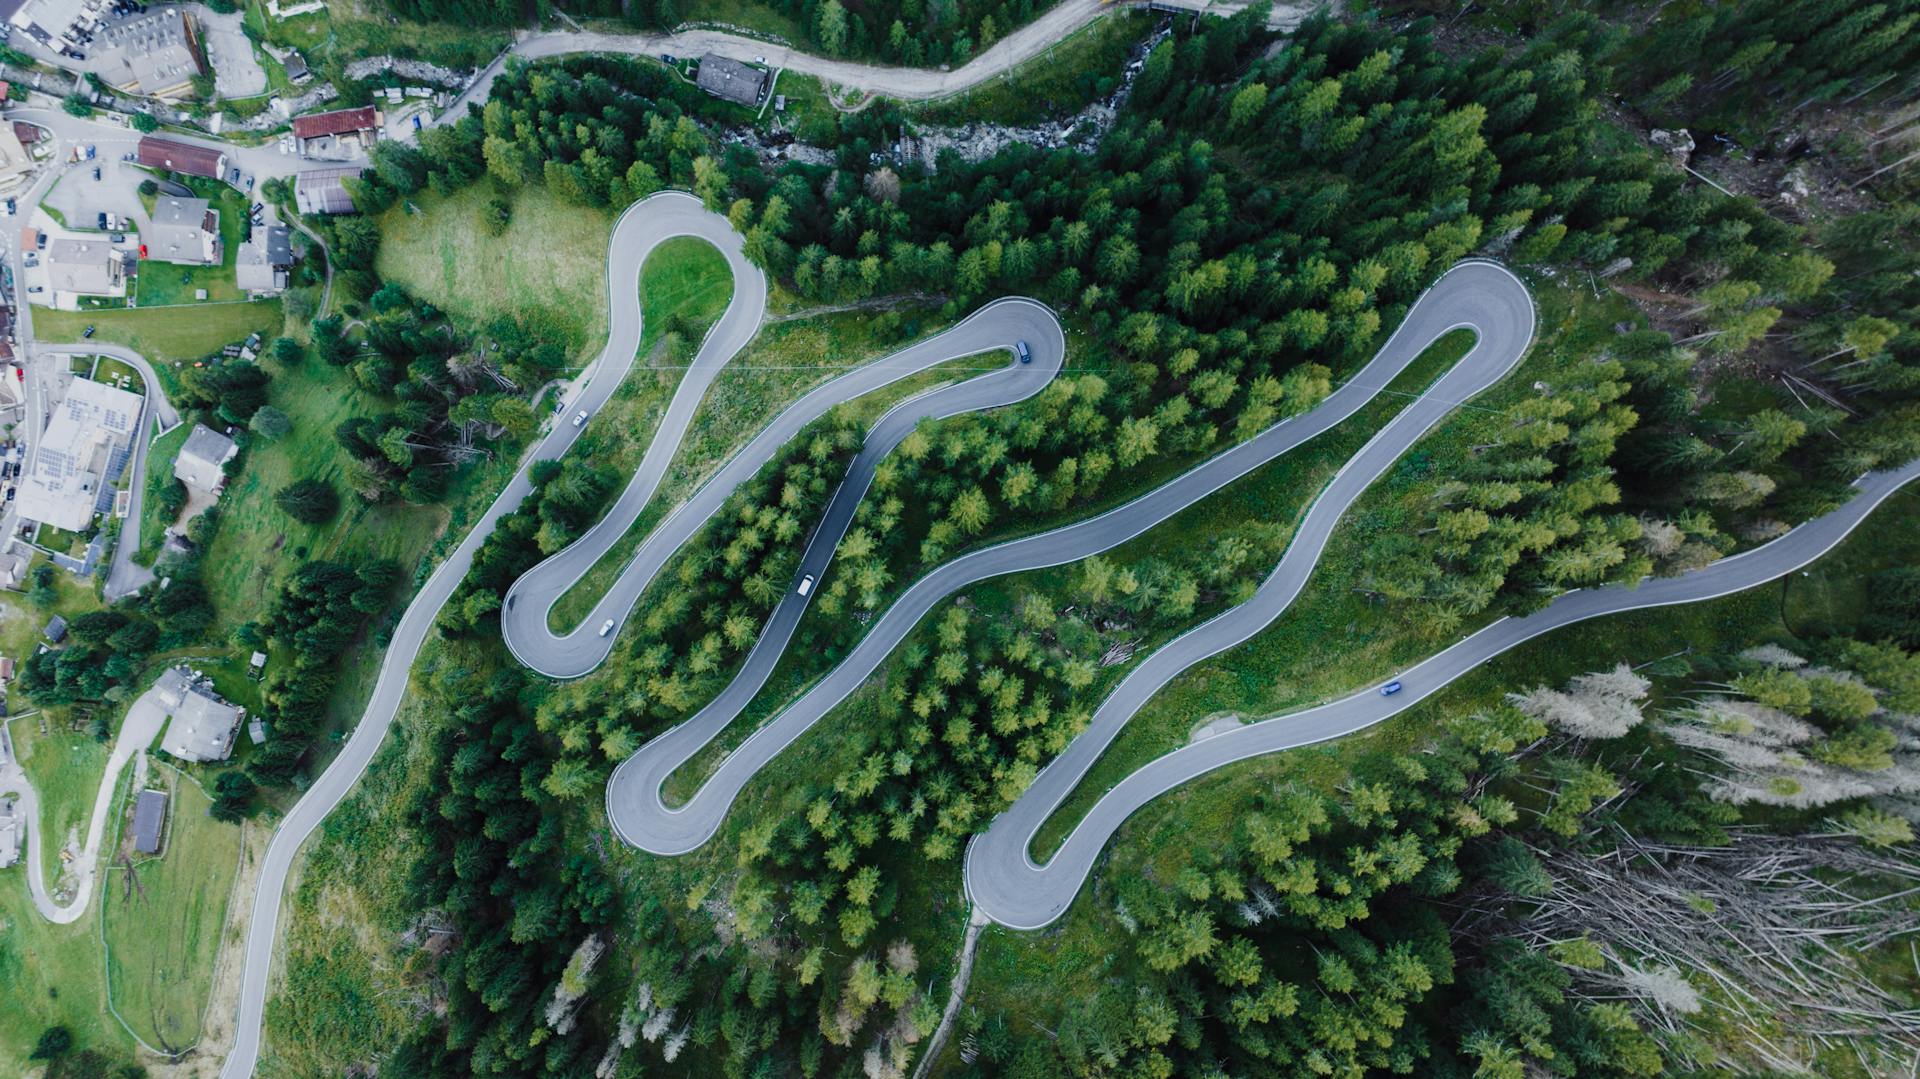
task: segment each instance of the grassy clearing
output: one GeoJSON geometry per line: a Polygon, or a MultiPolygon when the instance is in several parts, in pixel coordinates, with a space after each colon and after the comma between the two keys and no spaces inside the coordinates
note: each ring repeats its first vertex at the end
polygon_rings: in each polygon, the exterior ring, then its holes
{"type": "Polygon", "coordinates": [[[379,218],[383,239],[376,267],[381,277],[471,323],[482,326],[501,314],[510,314],[565,341],[571,355],[583,362],[605,342],[607,301],[606,256],[614,216],[606,211],[563,203],[536,185],[518,189],[508,198],[512,220],[500,235],[490,233],[486,216],[495,191],[482,182],[445,198],[423,191],[411,199],[422,212],[409,215],[401,204],[379,218]]]}
{"type": "Polygon", "coordinates": [[[1045,53],[1004,74],[948,98],[909,107],[909,114],[932,124],[951,125],[980,122],[1019,125],[1066,117],[1112,93],[1120,85],[1130,49],[1148,34],[1155,17],[1143,12],[1119,12],[1095,20],[1067,38],[1049,47],[1045,53]]]}
{"type": "MultiPolygon", "coordinates": [[[[26,1058],[41,1032],[51,1025],[67,1025],[79,1044],[110,1049],[130,1049],[131,1041],[107,1012],[99,944],[98,905],[69,925],[54,925],[41,918],[29,896],[22,865],[0,873],[0,988],[0,1072],[9,1076],[33,1073],[26,1058]]],[[[31,737],[36,722],[30,718],[10,722],[16,743],[31,737]]]]}
{"type": "MultiPolygon", "coordinates": [[[[426,759],[412,735],[421,723],[422,694],[408,695],[385,743],[350,797],[329,816],[308,852],[291,895],[282,952],[281,982],[267,1002],[265,1047],[258,1074],[267,1079],[345,1074],[412,1030],[418,1021],[398,983],[408,974],[429,965],[424,952],[402,954],[396,939],[422,912],[405,908],[401,885],[421,839],[397,807],[422,792],[440,789],[441,778],[416,765],[426,759]]],[[[503,649],[430,639],[414,669],[424,675],[443,662],[502,662],[503,649]]]]}
{"type": "Polygon", "coordinates": [[[294,430],[278,442],[256,439],[239,474],[229,482],[220,500],[221,521],[207,555],[207,585],[224,622],[235,624],[260,617],[285,574],[309,558],[393,558],[410,567],[447,522],[447,508],[403,503],[368,505],[346,490],[342,480],[347,461],[333,434],[338,424],[351,417],[378,413],[386,404],[353,387],[348,373],[311,359],[289,370],[275,368],[269,402],[287,413],[294,430]],[[316,526],[294,520],[272,503],[278,490],[303,477],[332,481],[342,496],[340,513],[333,521],[316,526]]]}
{"type": "Polygon", "coordinates": [[[100,357],[90,377],[94,380],[137,394],[145,395],[144,378],[129,365],[111,357],[100,357]]]}
{"type": "MultiPolygon", "coordinates": [[[[662,242],[649,256],[641,272],[641,303],[645,316],[639,354],[648,368],[632,372],[595,425],[600,429],[613,428],[627,452],[618,455],[637,460],[655,428],[670,385],[678,384],[680,372],[671,368],[689,361],[711,327],[723,314],[732,296],[732,278],[724,257],[709,242],[691,237],[679,237],[662,242]],[[658,347],[669,332],[678,335],[680,343],[672,352],[658,347]],[[632,423],[636,411],[647,419],[645,423],[632,423]]],[[[645,533],[633,527],[555,606],[549,621],[563,630],[577,624],[609,585],[645,533]]],[[[703,426],[698,414],[688,436],[703,426]]],[[[620,485],[624,487],[629,468],[621,471],[620,485]]]]}
{"type": "Polygon", "coordinates": [[[133,560],[143,565],[151,566],[162,542],[165,530],[173,522],[165,519],[159,509],[159,500],[163,492],[174,484],[173,466],[192,429],[190,424],[182,423],[173,430],[154,440],[148,449],[139,542],[133,560]]]}
{"type": "Polygon", "coordinates": [[[285,320],[279,300],[188,307],[71,312],[36,309],[34,316],[36,334],[46,342],[79,341],[88,324],[97,327],[96,340],[121,344],[134,349],[156,365],[195,361],[255,332],[270,336],[279,332],[285,320]]]}
{"type": "Polygon", "coordinates": [[[319,78],[330,77],[323,67],[329,61],[342,64],[357,57],[385,54],[423,60],[457,68],[483,66],[509,42],[510,34],[503,28],[473,26],[456,21],[418,23],[389,16],[385,9],[366,0],[330,0],[325,11],[276,20],[267,14],[264,0],[253,0],[245,5],[245,26],[252,38],[299,48],[319,78]]]}
{"type": "Polygon", "coordinates": [[[10,730],[19,761],[39,796],[42,848],[37,855],[40,859],[51,891],[62,870],[58,851],[75,837],[83,842],[110,747],[83,732],[71,731],[48,715],[44,734],[36,716],[12,723],[10,730]]]}
{"type": "Polygon", "coordinates": [[[185,1048],[198,1040],[241,846],[241,829],[208,817],[211,800],[199,786],[171,767],[157,763],[150,769],[148,787],[169,790],[171,800],[165,846],[158,858],[132,852],[130,836],[123,834],[124,851],[132,860],[132,878],[123,863],[104,876],[101,917],[107,956],[107,979],[115,1008],[140,1039],[158,1048],[185,1048]]]}

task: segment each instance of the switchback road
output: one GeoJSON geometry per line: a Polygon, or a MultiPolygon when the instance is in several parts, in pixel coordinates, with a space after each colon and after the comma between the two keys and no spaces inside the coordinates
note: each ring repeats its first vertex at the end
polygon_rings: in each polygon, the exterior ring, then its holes
{"type": "MultiPolygon", "coordinates": [[[[1175,785],[1226,763],[1358,730],[1423,697],[1494,654],[1555,627],[1616,610],[1710,598],[1769,579],[1827,551],[1885,495],[1920,472],[1920,464],[1863,481],[1861,494],[1845,508],[1755,551],[1694,574],[1644,584],[1637,594],[1612,589],[1570,594],[1538,615],[1497,623],[1404,674],[1405,694],[1383,699],[1369,689],[1332,705],[1216,736],[1150,763],[1101,799],[1047,867],[1028,859],[1028,839],[1134,713],[1165,682],[1195,661],[1242,642],[1276,618],[1299,592],[1344,510],[1428,428],[1514,368],[1532,340],[1536,316],[1524,285],[1498,264],[1468,261],[1441,276],[1367,367],[1323,402],[1131,502],[1086,521],[967,554],[928,572],[877,619],[846,660],[731,753],[687,804],[668,808],[658,794],[664,778],[720,733],[763,683],[806,605],[792,592],[780,603],[735,682],[707,707],[618,766],[606,792],[610,822],[625,842],[662,855],[690,851],[711,837],[747,781],[871,674],[920,618],[957,589],[990,577],[1074,561],[1131,539],[1353,415],[1434,341],[1457,327],[1475,332],[1474,348],[1350,459],[1309,511],[1279,566],[1250,601],[1205,623],[1148,657],[1104,703],[1094,723],[967,852],[966,886],[984,914],[1012,927],[1042,926],[1072,902],[1105,841],[1135,809],[1175,785]]],[[[751,336],[763,306],[764,280],[739,256],[739,237],[687,195],[666,193],[633,206],[617,222],[609,257],[610,337],[583,393],[564,412],[597,411],[632,366],[640,335],[639,274],[645,253],[669,236],[697,235],[717,245],[735,272],[735,298],[692,365],[632,484],[603,527],[515,583],[504,629],[515,653],[542,671],[564,676],[593,669],[608,648],[596,620],[622,617],[682,536],[690,536],[742,477],[750,476],[789,435],[828,407],[943,361],[1028,340],[1034,359],[904,401],[877,424],[803,554],[802,573],[822,574],[877,461],[919,417],[997,406],[1037,392],[1063,361],[1065,342],[1049,312],[1028,300],[998,300],[946,333],[827,383],[789,408],[655,531],[587,621],[592,639],[549,632],[546,612],[611,546],[651,497],[706,385],[751,336]]],[[[235,1047],[222,1074],[232,1079],[249,1075],[257,1059],[280,903],[299,847],[350,790],[383,740],[435,615],[464,575],[480,542],[529,492],[525,466],[411,603],[395,633],[367,712],[340,754],[283,821],[268,850],[249,928],[235,1047]]],[[[559,456],[582,431],[563,417],[527,462],[559,456]]]]}

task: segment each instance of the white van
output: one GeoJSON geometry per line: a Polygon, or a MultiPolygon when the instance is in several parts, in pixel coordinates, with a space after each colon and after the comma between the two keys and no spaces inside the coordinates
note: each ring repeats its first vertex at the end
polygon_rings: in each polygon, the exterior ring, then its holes
{"type": "Polygon", "coordinates": [[[809,595],[815,583],[815,577],[812,575],[804,575],[796,589],[796,594],[804,598],[809,595]]]}

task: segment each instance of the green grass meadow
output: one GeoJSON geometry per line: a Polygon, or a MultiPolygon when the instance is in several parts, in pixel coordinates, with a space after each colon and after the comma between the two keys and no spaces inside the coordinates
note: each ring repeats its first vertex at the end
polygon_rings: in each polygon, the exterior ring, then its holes
{"type": "Polygon", "coordinates": [[[160,1050],[180,1050],[198,1041],[242,844],[240,827],[216,821],[207,814],[212,802],[199,785],[164,763],[150,767],[148,786],[171,794],[165,843],[158,857],[133,853],[129,837],[123,835],[124,849],[131,859],[132,871],[118,863],[103,877],[102,913],[108,983],[115,1009],[141,1040],[160,1050]]]}
{"type": "Polygon", "coordinates": [[[410,200],[421,212],[407,214],[404,201],[379,218],[383,239],[377,263],[379,276],[471,323],[481,325],[508,313],[563,339],[576,362],[585,362],[605,343],[607,299],[606,254],[614,216],[606,211],[564,203],[536,185],[520,188],[510,198],[512,218],[503,234],[491,235],[484,219],[494,195],[491,185],[480,182],[445,198],[423,190],[410,200]]]}

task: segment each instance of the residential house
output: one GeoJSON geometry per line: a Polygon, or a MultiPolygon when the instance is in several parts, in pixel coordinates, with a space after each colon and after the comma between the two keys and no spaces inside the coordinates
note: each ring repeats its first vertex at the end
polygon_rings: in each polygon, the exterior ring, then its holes
{"type": "Polygon", "coordinates": [[[48,641],[57,644],[64,640],[67,632],[67,623],[63,616],[55,615],[50,618],[43,628],[43,635],[48,641]]]}
{"type": "Polygon", "coordinates": [[[698,87],[711,95],[749,107],[757,107],[767,88],[768,74],[765,69],[713,54],[707,54],[700,59],[696,80],[698,87]]]}
{"type": "Polygon", "coordinates": [[[293,262],[289,228],[285,226],[272,226],[255,233],[256,238],[243,243],[237,251],[235,266],[237,286],[252,295],[271,295],[284,291],[289,285],[289,272],[293,262]]]}
{"type": "Polygon", "coordinates": [[[141,236],[142,257],[147,260],[200,265],[217,265],[222,259],[218,214],[206,199],[184,198],[162,194],[157,197],[148,228],[141,236]]]}
{"type": "Polygon", "coordinates": [[[196,23],[182,7],[163,7],[114,23],[100,33],[97,47],[103,50],[99,76],[116,90],[131,94],[165,98],[179,97],[191,91],[193,78],[210,73],[196,23]]]}
{"type": "Polygon", "coordinates": [[[225,759],[230,755],[235,735],[245,713],[244,709],[226,702],[215,693],[210,681],[183,667],[173,667],[162,673],[151,690],[136,703],[161,708],[169,718],[161,742],[161,750],[179,759],[191,762],[205,762],[225,759]]]}
{"type": "Polygon", "coordinates": [[[238,453],[234,440],[197,422],[176,458],[174,476],[189,486],[211,493],[219,493],[226,479],[224,465],[238,453]]]}
{"type": "Polygon", "coordinates": [[[13,589],[19,588],[24,580],[29,562],[29,558],[10,549],[0,554],[0,588],[13,589]]]}
{"type": "Polygon", "coordinates": [[[136,159],[144,167],[212,179],[222,179],[227,165],[227,155],[219,149],[148,135],[141,138],[137,146],[136,159]]]}
{"type": "Polygon", "coordinates": [[[73,239],[54,239],[48,247],[44,262],[52,304],[56,307],[70,310],[78,307],[78,298],[84,296],[122,297],[126,295],[128,275],[127,253],[103,238],[73,239]]]}
{"type": "Polygon", "coordinates": [[[290,50],[282,63],[288,79],[295,85],[301,85],[311,80],[312,75],[308,65],[301,54],[296,50],[290,50]]]}
{"type": "Polygon", "coordinates": [[[303,214],[349,214],[358,211],[345,185],[345,180],[358,178],[362,171],[359,167],[334,167],[307,171],[297,174],[295,181],[295,197],[298,211],[303,214]]]}
{"type": "Polygon", "coordinates": [[[296,117],[291,122],[292,132],[300,155],[343,160],[359,157],[370,151],[378,139],[381,121],[379,111],[372,105],[296,117]]]}
{"type": "Polygon", "coordinates": [[[136,801],[132,833],[136,851],[145,854],[156,854],[160,851],[166,822],[169,799],[166,792],[153,789],[142,790],[136,801]]]}
{"type": "Polygon", "coordinates": [[[18,489],[18,512],[23,519],[37,521],[77,533],[89,527],[96,513],[110,507],[114,483],[125,466],[142,413],[143,401],[139,395],[87,379],[73,378],[64,399],[55,407],[39,448],[18,489]]]}

